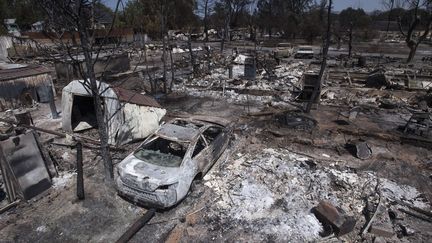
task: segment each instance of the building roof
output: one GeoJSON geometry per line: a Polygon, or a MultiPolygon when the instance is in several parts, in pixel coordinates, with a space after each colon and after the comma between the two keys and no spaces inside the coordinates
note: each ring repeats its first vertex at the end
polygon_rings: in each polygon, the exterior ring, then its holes
{"type": "Polygon", "coordinates": [[[0,81],[6,81],[21,78],[33,76],[49,73],[51,72],[48,68],[41,66],[33,64],[23,67],[7,69],[0,69],[0,81]]]}
{"type": "Polygon", "coordinates": [[[135,92],[133,91],[118,87],[112,87],[118,98],[121,102],[124,102],[138,105],[143,106],[162,108],[162,107],[153,97],[135,92]]]}
{"type": "Polygon", "coordinates": [[[185,142],[189,142],[193,141],[194,138],[200,134],[199,130],[193,128],[180,126],[174,124],[168,123],[163,125],[162,125],[158,131],[157,130],[156,135],[159,135],[166,138],[170,138],[185,142]]]}
{"type": "Polygon", "coordinates": [[[107,11],[107,9],[99,7],[96,6],[94,9],[94,17],[96,22],[102,24],[111,24],[113,21],[113,14],[107,11]]]}
{"type": "MultiPolygon", "coordinates": [[[[110,32],[109,29],[99,29],[89,30],[92,35],[96,38],[106,38],[104,37],[113,38],[117,38],[134,35],[134,32],[132,28],[113,28],[110,32]]],[[[56,40],[60,37],[55,33],[51,32],[36,32],[31,31],[27,32],[23,32],[23,36],[26,36],[31,39],[38,40],[42,40],[40,39],[47,40],[56,40]]],[[[79,33],[75,31],[71,32],[66,32],[62,34],[61,39],[64,40],[70,40],[73,36],[77,41],[81,40],[79,38],[79,33]]]]}

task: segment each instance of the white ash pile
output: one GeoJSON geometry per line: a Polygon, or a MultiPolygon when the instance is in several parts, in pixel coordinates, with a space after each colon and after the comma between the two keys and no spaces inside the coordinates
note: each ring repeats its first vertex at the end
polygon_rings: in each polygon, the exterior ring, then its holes
{"type": "Polygon", "coordinates": [[[333,168],[321,167],[307,157],[301,156],[285,150],[265,149],[257,154],[237,154],[235,160],[231,163],[224,163],[204,178],[206,186],[212,189],[218,198],[209,208],[207,217],[216,218],[229,230],[244,230],[250,233],[253,240],[261,240],[272,239],[276,241],[310,242],[320,239],[323,227],[316,217],[311,213],[311,209],[321,201],[325,200],[339,207],[357,220],[357,224],[352,234],[348,234],[347,237],[358,237],[358,233],[366,222],[362,213],[366,205],[364,198],[369,195],[376,194],[377,181],[379,181],[379,190],[381,195],[390,199],[400,200],[424,209],[431,206],[414,187],[401,185],[385,179],[379,179],[371,172],[356,173],[348,170],[343,171],[333,168]]]}
{"type": "Polygon", "coordinates": [[[275,102],[287,102],[292,100],[290,98],[293,91],[298,91],[301,86],[300,82],[301,78],[307,67],[303,62],[295,62],[295,63],[279,65],[272,71],[274,75],[270,78],[265,70],[254,80],[247,80],[239,78],[229,79],[229,70],[226,68],[219,68],[212,70],[212,74],[199,78],[195,78],[191,80],[174,85],[174,90],[188,93],[190,95],[200,97],[209,97],[227,100],[229,103],[234,103],[257,102],[261,104],[271,104],[275,102]]]}

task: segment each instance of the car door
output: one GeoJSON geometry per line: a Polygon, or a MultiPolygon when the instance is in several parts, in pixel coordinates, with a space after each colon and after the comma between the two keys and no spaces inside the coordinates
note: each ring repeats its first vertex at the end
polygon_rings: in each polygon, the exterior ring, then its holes
{"type": "Polygon", "coordinates": [[[208,153],[208,143],[202,135],[200,135],[193,151],[192,156],[192,160],[196,163],[198,172],[203,172],[203,170],[209,162],[208,163],[209,158],[208,153]]]}
{"type": "Polygon", "coordinates": [[[228,141],[228,132],[223,127],[219,126],[210,126],[203,132],[203,136],[209,144],[206,152],[208,157],[207,162],[204,166],[203,171],[203,173],[207,172],[220,156],[225,149],[228,141]]]}

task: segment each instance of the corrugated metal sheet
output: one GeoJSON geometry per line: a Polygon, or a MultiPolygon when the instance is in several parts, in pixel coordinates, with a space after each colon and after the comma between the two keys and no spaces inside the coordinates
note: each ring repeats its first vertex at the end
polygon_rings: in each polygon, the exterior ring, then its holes
{"type": "Polygon", "coordinates": [[[47,68],[42,66],[36,65],[29,65],[26,67],[12,69],[8,69],[0,70],[0,81],[6,81],[33,76],[39,75],[52,72],[47,68]]]}
{"type": "MultiPolygon", "coordinates": [[[[0,163],[4,163],[2,168],[8,168],[8,174],[12,174],[18,185],[14,185],[16,191],[22,190],[20,192],[27,201],[51,187],[51,180],[42,153],[39,148],[33,133],[26,133],[0,142],[0,153],[3,153],[2,160],[0,163]]],[[[12,178],[6,178],[10,180],[12,178]]]]}
{"type": "Polygon", "coordinates": [[[118,87],[113,87],[114,90],[117,95],[119,100],[122,102],[124,102],[138,105],[145,106],[160,108],[162,108],[162,107],[153,97],[134,92],[129,90],[118,87]]]}

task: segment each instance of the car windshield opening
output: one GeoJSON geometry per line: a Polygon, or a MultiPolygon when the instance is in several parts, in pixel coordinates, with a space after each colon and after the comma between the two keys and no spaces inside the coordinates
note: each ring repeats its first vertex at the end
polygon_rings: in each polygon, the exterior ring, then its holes
{"type": "Polygon", "coordinates": [[[188,148],[189,144],[187,143],[182,143],[165,139],[160,137],[157,137],[149,142],[140,147],[134,154],[137,158],[146,162],[160,166],[169,167],[179,167],[188,148]]]}

